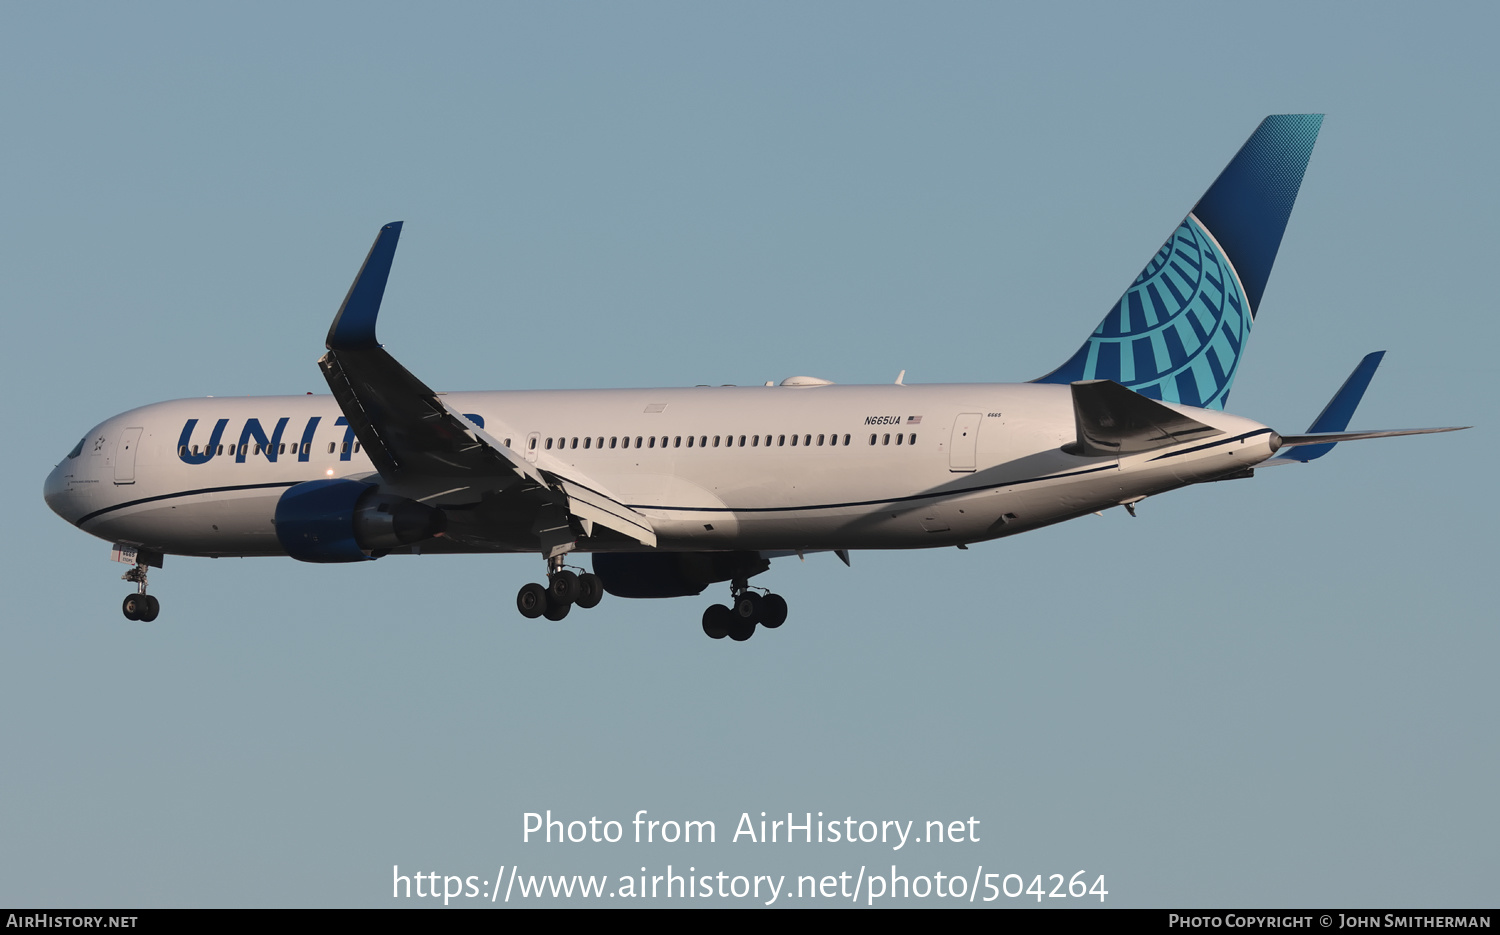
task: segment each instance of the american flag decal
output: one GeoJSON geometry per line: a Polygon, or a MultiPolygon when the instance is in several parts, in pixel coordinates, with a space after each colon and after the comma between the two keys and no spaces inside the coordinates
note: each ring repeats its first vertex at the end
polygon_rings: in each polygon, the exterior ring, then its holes
{"type": "Polygon", "coordinates": [[[907,425],[913,425],[920,424],[922,420],[922,416],[918,415],[913,416],[908,416],[907,421],[907,425]]]}

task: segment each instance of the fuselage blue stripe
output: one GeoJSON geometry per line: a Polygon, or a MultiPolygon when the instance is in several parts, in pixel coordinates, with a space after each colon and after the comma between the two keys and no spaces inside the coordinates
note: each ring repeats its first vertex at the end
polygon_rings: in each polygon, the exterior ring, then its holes
{"type": "Polygon", "coordinates": [[[1110,470],[1117,470],[1117,464],[1113,463],[1061,474],[1028,478],[966,488],[952,489],[907,496],[860,501],[780,507],[737,508],[727,507],[686,507],[643,504],[625,504],[632,509],[674,512],[747,514],[752,513],[779,513],[848,508],[947,498],[959,495],[1050,480],[1056,480],[1110,470]]]}
{"type": "MultiPolygon", "coordinates": [[[[748,508],[665,506],[650,504],[625,504],[629,509],[675,512],[710,513],[769,513],[823,510],[911,502],[930,499],[937,499],[1019,485],[1079,476],[1118,468],[1112,463],[1070,472],[907,496],[858,501],[778,507],[748,508]]],[[[89,521],[111,512],[148,503],[207,494],[262,489],[290,487],[305,481],[298,480],[258,484],[201,488],[133,500],[96,510],[79,519],[75,524],[81,527],[89,521]]]]}
{"type": "Polygon", "coordinates": [[[305,481],[297,480],[244,485],[236,485],[196,489],[143,498],[114,505],[97,510],[84,516],[74,524],[81,527],[90,520],[114,511],[148,503],[203,494],[294,486],[305,481]]]}
{"type": "Polygon", "coordinates": [[[1161,455],[1150,460],[1155,461],[1163,460],[1224,445],[1241,442],[1262,435],[1268,435],[1272,432],[1269,428],[1247,433],[1228,439],[1222,439],[1185,449],[1161,455]]]}

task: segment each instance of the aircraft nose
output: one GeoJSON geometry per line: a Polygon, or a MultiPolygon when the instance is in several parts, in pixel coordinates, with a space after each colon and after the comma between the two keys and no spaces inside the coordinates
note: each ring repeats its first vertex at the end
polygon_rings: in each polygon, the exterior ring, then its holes
{"type": "Polygon", "coordinates": [[[61,466],[55,466],[46,478],[44,485],[44,500],[53,511],[66,518],[62,502],[65,488],[61,478],[61,466]]]}
{"type": "Polygon", "coordinates": [[[44,499],[50,509],[64,519],[75,525],[80,515],[78,499],[67,480],[66,461],[54,467],[47,477],[44,486],[44,499]]]}

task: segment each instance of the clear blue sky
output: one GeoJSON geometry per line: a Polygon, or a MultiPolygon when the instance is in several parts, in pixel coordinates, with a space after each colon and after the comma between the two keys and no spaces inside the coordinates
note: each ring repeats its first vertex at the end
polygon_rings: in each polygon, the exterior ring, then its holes
{"type": "Polygon", "coordinates": [[[3,566],[10,575],[0,632],[0,903],[60,906],[390,906],[391,868],[491,879],[502,864],[530,873],[841,872],[1105,874],[1112,906],[1470,906],[1496,903],[1497,643],[1494,603],[1494,286],[1499,18],[1492,4],[743,4],[8,5],[0,9],[0,116],[6,172],[0,274],[6,341],[3,566]],[[1312,111],[1328,114],[1228,409],[1292,432],[1302,430],[1364,352],[1389,350],[1354,427],[1476,424],[1464,434],[1346,444],[1321,462],[1186,491],[965,552],[867,553],[781,562],[762,580],[790,600],[789,623],[742,645],[706,640],[697,625],[705,599],[607,603],[557,624],[519,620],[512,597],[542,570],[535,556],[388,559],[358,567],[172,558],[152,578],[165,610],[155,625],[125,624],[109,549],[46,511],[41,480],[87,428],[117,411],[175,396],[324,392],[315,362],[331,318],[380,223],[406,221],[381,321],[385,346],[438,389],[750,384],[806,372],[844,383],[1026,380],[1071,354],[1264,114],[1312,111]],[[893,852],[878,845],[768,847],[723,843],[744,811],[881,819],[980,819],[980,843],[893,852]],[[549,809],[565,817],[715,819],[722,843],[700,847],[522,844],[522,813],[549,809]]]}

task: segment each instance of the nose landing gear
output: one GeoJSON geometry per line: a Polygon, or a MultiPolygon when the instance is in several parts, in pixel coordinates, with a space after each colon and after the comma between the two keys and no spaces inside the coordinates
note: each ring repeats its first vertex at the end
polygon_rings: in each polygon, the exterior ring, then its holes
{"type": "Polygon", "coordinates": [[[160,609],[160,603],[157,597],[147,594],[147,563],[143,560],[138,560],[136,564],[122,576],[122,580],[137,584],[137,592],[126,596],[122,604],[123,615],[130,621],[151,622],[157,619],[160,609]]]}

